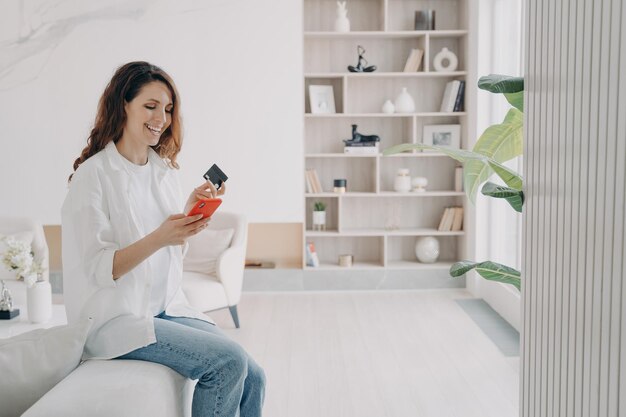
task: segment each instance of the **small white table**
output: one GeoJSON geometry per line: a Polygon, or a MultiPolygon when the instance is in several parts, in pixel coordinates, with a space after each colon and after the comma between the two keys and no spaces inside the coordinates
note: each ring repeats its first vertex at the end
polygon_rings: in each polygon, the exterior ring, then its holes
{"type": "Polygon", "coordinates": [[[67,324],[67,320],[65,308],[64,304],[52,304],[52,314],[51,318],[48,322],[35,324],[29,322],[27,314],[26,306],[15,306],[20,309],[20,315],[10,320],[0,320],[0,339],[12,337],[22,333],[37,329],[48,328],[67,324]]]}

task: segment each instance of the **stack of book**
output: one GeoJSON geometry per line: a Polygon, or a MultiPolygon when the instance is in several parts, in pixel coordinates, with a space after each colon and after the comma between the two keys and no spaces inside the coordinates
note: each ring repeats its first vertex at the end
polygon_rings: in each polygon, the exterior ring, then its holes
{"type": "Polygon", "coordinates": [[[442,100],[440,108],[440,112],[448,113],[453,112],[458,112],[463,111],[464,105],[465,81],[461,80],[454,80],[447,83],[445,89],[442,100]]]}
{"type": "Polygon", "coordinates": [[[307,193],[322,193],[323,191],[320,180],[319,179],[317,173],[315,169],[310,169],[305,171],[305,176],[307,193]]]}
{"type": "Polygon", "coordinates": [[[424,51],[420,49],[412,49],[408,57],[404,68],[404,72],[415,72],[419,71],[424,53],[424,51]]]}
{"type": "Polygon", "coordinates": [[[439,224],[438,231],[459,231],[463,230],[463,207],[447,207],[444,211],[439,224]]]}
{"type": "Polygon", "coordinates": [[[313,242],[307,242],[306,245],[306,265],[312,267],[319,267],[319,259],[315,249],[315,247],[313,242]]]}
{"type": "Polygon", "coordinates": [[[360,143],[356,143],[344,146],[344,153],[347,154],[363,155],[364,154],[370,155],[379,153],[379,142],[364,142],[360,143]]]}

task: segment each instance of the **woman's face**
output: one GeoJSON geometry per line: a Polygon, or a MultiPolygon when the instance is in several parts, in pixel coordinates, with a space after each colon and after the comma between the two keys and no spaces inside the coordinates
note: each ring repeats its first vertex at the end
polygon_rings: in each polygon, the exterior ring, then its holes
{"type": "Polygon", "coordinates": [[[143,86],[136,97],[129,102],[125,102],[125,109],[127,118],[123,135],[129,138],[135,145],[155,146],[158,142],[161,135],[171,125],[171,117],[173,105],[170,91],[166,85],[162,82],[154,81],[143,86]]]}

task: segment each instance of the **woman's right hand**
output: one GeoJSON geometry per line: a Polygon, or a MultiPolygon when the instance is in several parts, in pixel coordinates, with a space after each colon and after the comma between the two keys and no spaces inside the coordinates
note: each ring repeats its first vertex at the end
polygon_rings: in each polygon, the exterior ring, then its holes
{"type": "Polygon", "coordinates": [[[205,229],[208,225],[210,218],[202,219],[202,215],[187,216],[181,213],[169,216],[152,234],[159,247],[174,245],[183,245],[187,239],[205,229]]]}

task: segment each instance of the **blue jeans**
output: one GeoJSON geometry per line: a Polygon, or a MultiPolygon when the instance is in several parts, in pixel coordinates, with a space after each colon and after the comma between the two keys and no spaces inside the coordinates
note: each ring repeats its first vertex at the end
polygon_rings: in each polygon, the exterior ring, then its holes
{"type": "Polygon", "coordinates": [[[225,416],[235,416],[239,409],[241,417],[252,417],[261,416],[265,389],[265,376],[263,371],[241,346],[227,337],[216,325],[193,318],[172,317],[162,313],[153,318],[157,342],[116,358],[150,361],[164,365],[188,378],[198,380],[193,396],[192,417],[225,416]]]}

